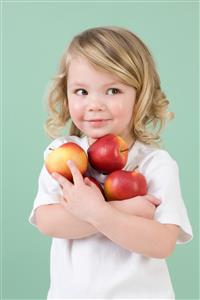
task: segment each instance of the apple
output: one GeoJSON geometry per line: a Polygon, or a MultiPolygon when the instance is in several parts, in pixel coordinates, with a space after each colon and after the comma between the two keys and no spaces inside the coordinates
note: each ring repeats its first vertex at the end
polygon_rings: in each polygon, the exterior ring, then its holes
{"type": "Polygon", "coordinates": [[[104,197],[104,190],[100,183],[99,183],[97,179],[91,176],[87,176],[88,179],[89,177],[89,180],[93,182],[100,190],[104,197]]]}
{"type": "Polygon", "coordinates": [[[125,141],[119,136],[112,134],[108,134],[98,139],[89,147],[87,152],[88,154],[88,159],[91,166],[95,169],[101,172],[101,173],[108,174],[116,170],[122,169],[125,165],[127,161],[128,157],[128,147],[125,141]]]}
{"type": "Polygon", "coordinates": [[[147,194],[147,183],[145,178],[141,173],[137,171],[132,171],[118,170],[114,172],[113,172],[107,176],[105,181],[104,184],[104,191],[106,198],[108,201],[117,200],[122,200],[132,198],[138,196],[142,196],[147,194]]]}
{"type": "Polygon", "coordinates": [[[50,152],[45,160],[45,165],[47,169],[50,174],[54,172],[56,172],[67,178],[68,180],[72,181],[72,175],[70,170],[66,163],[68,160],[72,160],[83,175],[86,171],[88,166],[88,158],[86,153],[80,146],[75,143],[71,142],[68,142],[63,144],[59,147],[55,149],[54,149],[50,152]]]}

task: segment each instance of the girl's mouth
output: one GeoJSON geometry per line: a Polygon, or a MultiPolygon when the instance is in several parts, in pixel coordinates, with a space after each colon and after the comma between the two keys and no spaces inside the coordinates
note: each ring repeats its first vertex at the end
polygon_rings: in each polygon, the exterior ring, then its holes
{"type": "Polygon", "coordinates": [[[111,120],[109,119],[94,119],[90,120],[87,120],[88,123],[94,127],[100,127],[105,125],[111,120]]]}

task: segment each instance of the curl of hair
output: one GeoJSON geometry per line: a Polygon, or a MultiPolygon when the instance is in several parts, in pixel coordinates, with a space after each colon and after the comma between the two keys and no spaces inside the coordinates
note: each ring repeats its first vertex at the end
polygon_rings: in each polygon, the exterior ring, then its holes
{"type": "Polygon", "coordinates": [[[52,81],[49,88],[47,98],[47,109],[49,116],[45,123],[44,127],[45,131],[49,137],[54,138],[59,136],[60,132],[60,130],[64,128],[66,124],[70,117],[67,103],[66,80],[66,70],[64,61],[64,57],[63,57],[60,64],[59,71],[58,75],[55,76],[52,81]]]}
{"type": "MultiPolygon", "coordinates": [[[[118,27],[97,27],[85,31],[74,37],[67,49],[64,51],[57,74],[53,80],[52,84],[49,90],[48,101],[48,105],[49,117],[46,122],[45,126],[45,130],[50,137],[54,138],[60,135],[60,131],[65,127],[70,118],[67,95],[67,80],[69,67],[72,59],[77,56],[82,57],[87,60],[93,67],[103,71],[111,72],[119,78],[121,82],[136,89],[136,98],[131,121],[131,131],[133,136],[138,140],[147,144],[153,144],[157,145],[161,141],[160,136],[160,132],[165,125],[166,121],[173,118],[173,114],[167,111],[169,102],[160,86],[160,81],[153,58],[145,44],[133,33],[126,29],[118,27]]],[[[70,135],[82,136],[83,134],[71,121],[70,135]]]]}
{"type": "MultiPolygon", "coordinates": [[[[161,130],[165,127],[167,121],[173,119],[174,115],[172,112],[168,112],[167,110],[169,102],[164,93],[161,89],[156,89],[152,97],[152,106],[148,105],[148,100],[145,104],[144,98],[145,100],[145,96],[139,98],[135,106],[132,121],[132,127],[134,131],[135,138],[142,142],[147,144],[151,144],[157,147],[161,141],[160,134],[161,130]]],[[[146,96],[149,101],[148,92],[146,96]]]]}

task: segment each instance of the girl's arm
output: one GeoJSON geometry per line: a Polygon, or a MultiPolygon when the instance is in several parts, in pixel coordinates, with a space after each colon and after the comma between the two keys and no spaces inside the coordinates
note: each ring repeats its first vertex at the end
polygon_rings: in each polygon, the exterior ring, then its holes
{"type": "Polygon", "coordinates": [[[94,234],[99,231],[92,225],[85,221],[83,221],[76,217],[72,214],[64,209],[62,205],[58,203],[58,204],[43,205],[38,207],[35,213],[36,217],[36,221],[37,227],[42,234],[54,237],[66,239],[77,239],[86,237],[94,234]]]}
{"type": "MultiPolygon", "coordinates": [[[[58,203],[59,204],[45,205],[39,206],[36,210],[36,220],[37,226],[41,233],[49,236],[67,239],[78,239],[90,236],[98,232],[98,229],[89,223],[78,218],[66,210],[62,205],[58,203]]],[[[152,219],[154,215],[155,209],[155,205],[159,204],[159,202],[156,198],[148,195],[141,197],[137,197],[130,199],[122,201],[115,201],[109,202],[110,206],[115,208],[124,213],[129,214],[140,216],[146,218],[152,219]]]]}
{"type": "MultiPolygon", "coordinates": [[[[93,225],[97,230],[106,236],[115,243],[132,252],[136,252],[146,256],[157,258],[164,258],[170,255],[175,246],[179,232],[179,226],[170,224],[166,225],[150,219],[129,214],[121,211],[104,200],[103,196],[98,187],[86,177],[85,179],[72,161],[67,162],[73,177],[73,183],[72,183],[60,174],[56,173],[52,175],[62,188],[63,194],[63,200],[61,197],[61,202],[64,208],[78,218],[93,225]]],[[[66,229],[70,232],[70,226],[66,229]]]]}
{"type": "Polygon", "coordinates": [[[158,258],[163,259],[170,255],[174,249],[179,232],[179,227],[176,225],[166,224],[162,224],[156,221],[136,216],[126,214],[122,212],[111,206],[107,206],[98,212],[95,217],[88,221],[100,232],[106,236],[111,240],[122,247],[132,252],[136,252],[148,257],[158,258]]]}

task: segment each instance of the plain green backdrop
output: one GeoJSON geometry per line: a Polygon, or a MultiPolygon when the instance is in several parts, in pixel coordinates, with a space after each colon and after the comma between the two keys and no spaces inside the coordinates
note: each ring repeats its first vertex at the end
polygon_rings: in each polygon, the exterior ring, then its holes
{"type": "Polygon", "coordinates": [[[170,101],[170,110],[175,112],[176,117],[167,127],[163,134],[165,147],[179,164],[182,192],[195,237],[191,243],[184,245],[178,245],[172,256],[167,260],[177,299],[198,299],[199,266],[198,247],[198,209],[199,205],[198,182],[198,72],[198,4],[192,1],[184,2],[121,1],[91,2],[82,1],[62,2],[57,1],[37,2],[19,1],[11,2],[5,0],[2,4],[2,129],[3,173],[2,180],[2,212],[1,216],[2,224],[2,299],[45,299],[49,284],[49,254],[51,239],[42,235],[32,226],[28,223],[28,219],[36,193],[38,176],[43,162],[43,152],[50,141],[43,131],[43,124],[47,116],[44,103],[44,94],[51,79],[56,72],[60,57],[65,47],[73,36],[86,28],[104,25],[116,25],[128,28],[141,37],[153,54],[160,74],[162,86],[170,101]]]}

